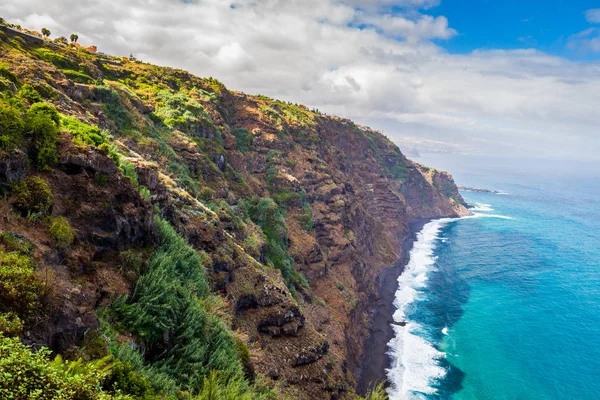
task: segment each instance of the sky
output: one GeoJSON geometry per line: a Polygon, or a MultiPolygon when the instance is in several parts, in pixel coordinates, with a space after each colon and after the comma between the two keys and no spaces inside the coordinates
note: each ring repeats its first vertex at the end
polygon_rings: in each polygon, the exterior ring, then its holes
{"type": "Polygon", "coordinates": [[[328,0],[52,0],[0,0],[0,16],[12,23],[39,30],[43,27],[50,29],[53,37],[78,33],[81,45],[97,45],[100,51],[116,55],[134,55],[143,61],[186,69],[198,75],[215,77],[232,89],[254,94],[263,94],[349,118],[382,131],[405,150],[457,152],[461,153],[594,160],[600,160],[600,2],[585,0],[328,0]]]}

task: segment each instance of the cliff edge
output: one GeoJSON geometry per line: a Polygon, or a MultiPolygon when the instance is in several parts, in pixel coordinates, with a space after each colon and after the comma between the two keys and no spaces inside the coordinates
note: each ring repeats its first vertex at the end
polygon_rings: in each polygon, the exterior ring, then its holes
{"type": "MultiPolygon", "coordinates": [[[[21,314],[2,298],[0,304],[19,318],[23,326],[13,331],[25,344],[48,347],[61,355],[91,359],[108,353],[150,381],[154,370],[172,379],[163,396],[197,395],[211,370],[225,370],[225,362],[211,359],[213,343],[201,341],[216,331],[233,344],[244,380],[276,393],[277,398],[334,399],[355,393],[355,379],[370,321],[369,312],[377,296],[377,280],[382,270],[399,260],[410,222],[416,219],[461,216],[469,213],[450,175],[408,160],[393,143],[382,134],[347,120],[294,104],[228,90],[217,80],[199,78],[184,71],[91,52],[52,41],[29,41],[13,31],[0,27],[0,119],[6,139],[0,140],[0,184],[6,196],[0,202],[0,255],[18,253],[22,242],[32,249],[27,254],[44,289],[32,310],[21,314]],[[36,208],[23,201],[23,190],[34,191],[45,185],[49,194],[48,207],[36,208]],[[186,261],[158,262],[174,248],[193,249],[186,261]],[[198,304],[211,322],[193,326],[188,309],[198,304]],[[33,123],[46,113],[56,126],[40,132],[33,123]],[[22,120],[18,139],[13,140],[5,120],[22,120]],[[194,274],[200,266],[208,281],[206,293],[194,274]],[[71,233],[65,238],[52,229],[59,221],[71,233]],[[176,278],[150,294],[165,274],[176,278]],[[167,265],[199,267],[172,270],[167,265]],[[125,358],[123,346],[136,353],[125,358]],[[140,308],[150,300],[156,309],[140,308]],[[185,353],[194,346],[199,347],[194,355],[185,353]],[[161,309],[171,310],[173,315],[162,315],[161,309]]],[[[151,390],[160,397],[160,386],[151,390]]]]}

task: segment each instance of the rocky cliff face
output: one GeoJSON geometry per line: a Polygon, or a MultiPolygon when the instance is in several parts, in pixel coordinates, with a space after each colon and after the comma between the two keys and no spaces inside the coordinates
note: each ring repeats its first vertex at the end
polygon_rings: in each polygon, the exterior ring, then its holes
{"type": "Polygon", "coordinates": [[[98,55],[59,45],[34,45],[23,42],[17,35],[0,31],[1,88],[5,99],[24,97],[22,87],[27,85],[62,114],[62,132],[59,138],[58,159],[47,172],[35,172],[26,160],[26,149],[5,151],[0,158],[0,181],[10,195],[0,206],[4,209],[0,229],[24,236],[36,246],[35,256],[44,270],[53,272],[55,289],[34,321],[24,329],[23,338],[62,353],[82,343],[85,332],[99,328],[95,310],[108,304],[115,295],[130,293],[137,277],[119,267],[126,251],[140,248],[145,259],[157,242],[152,215],[164,217],[196,250],[210,257],[208,272],[213,291],[224,299],[227,309],[222,317],[249,348],[251,375],[259,375],[284,398],[315,399],[337,398],[354,391],[355,375],[369,324],[369,310],[380,271],[399,259],[403,240],[412,219],[464,215],[468,212],[451,176],[410,161],[382,134],[342,119],[276,100],[230,91],[214,79],[200,79],[182,71],[98,55]],[[11,208],[10,183],[31,175],[39,175],[48,183],[55,198],[50,215],[66,217],[78,237],[68,252],[53,248],[43,224],[30,224],[11,208]],[[105,146],[83,140],[72,119],[92,127],[124,162],[119,169],[105,146]]]}

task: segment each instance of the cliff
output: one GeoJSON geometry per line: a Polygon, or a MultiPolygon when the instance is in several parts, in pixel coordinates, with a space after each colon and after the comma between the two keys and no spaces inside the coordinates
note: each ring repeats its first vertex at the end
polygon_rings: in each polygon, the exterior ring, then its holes
{"type": "Polygon", "coordinates": [[[342,398],[352,394],[380,271],[399,260],[410,220],[463,215],[468,212],[451,176],[410,161],[384,135],[346,120],[273,99],[230,91],[216,80],[195,77],[185,71],[107,56],[52,42],[29,42],[7,29],[0,30],[0,123],[5,139],[0,140],[0,183],[3,188],[0,255],[17,253],[24,242],[44,289],[32,311],[22,314],[0,299],[1,311],[18,315],[23,327],[13,330],[25,344],[47,347],[67,357],[89,359],[108,353],[152,382],[150,371],[159,370],[174,382],[163,394],[156,381],[151,392],[160,397],[197,395],[210,371],[226,368],[213,360],[206,330],[223,333],[233,344],[245,381],[265,388],[279,398],[316,399],[342,398]],[[172,270],[156,260],[170,251],[169,243],[196,251],[187,257],[205,270],[209,292],[198,289],[197,270],[179,268],[185,262],[169,259],[180,269],[172,270]],[[41,145],[34,121],[38,113],[35,104],[51,104],[59,113],[53,138],[41,145]],[[49,207],[29,210],[22,200],[24,188],[34,190],[32,177],[42,178],[52,195],[49,207]],[[199,305],[212,323],[198,328],[188,322],[190,304],[199,305]],[[23,119],[22,137],[12,141],[5,115],[23,119]],[[203,353],[190,366],[180,353],[200,342],[203,353]],[[70,234],[65,242],[53,229],[59,221],[70,234]],[[145,297],[166,274],[175,279],[145,297]],[[123,346],[136,352],[137,362],[123,356],[123,346]],[[180,300],[165,298],[172,291],[180,300]],[[172,310],[172,316],[164,316],[161,310],[172,310]]]}

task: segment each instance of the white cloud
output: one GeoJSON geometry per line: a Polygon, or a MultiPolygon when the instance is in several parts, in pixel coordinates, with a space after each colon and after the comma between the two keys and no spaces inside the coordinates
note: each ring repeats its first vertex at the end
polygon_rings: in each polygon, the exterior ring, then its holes
{"type": "Polygon", "coordinates": [[[600,8],[596,8],[598,9],[590,9],[585,12],[585,16],[587,21],[591,23],[600,23],[600,8]]]}
{"type": "Polygon", "coordinates": [[[427,15],[422,15],[416,20],[407,19],[403,16],[398,16],[387,14],[383,15],[368,15],[359,17],[357,21],[379,28],[384,34],[395,37],[402,37],[412,41],[416,41],[434,39],[448,39],[456,35],[457,32],[453,29],[448,27],[448,21],[446,17],[440,16],[435,18],[427,15]]]}
{"type": "MultiPolygon", "coordinates": [[[[484,50],[460,55],[448,53],[433,43],[430,39],[447,39],[456,34],[444,17],[430,17],[420,11],[437,3],[433,1],[407,0],[401,3],[407,10],[395,14],[388,7],[392,1],[316,0],[238,0],[232,5],[221,0],[206,0],[184,3],[174,0],[54,0],[21,0],[2,7],[3,18],[38,30],[45,25],[57,36],[78,32],[81,44],[96,44],[104,52],[123,55],[133,54],[145,61],[187,69],[199,75],[216,77],[233,89],[263,94],[316,107],[326,112],[350,117],[384,131],[393,138],[410,136],[414,139],[448,143],[479,152],[515,151],[561,155],[598,157],[600,146],[597,132],[600,125],[600,66],[596,63],[572,62],[533,50],[484,50]]],[[[595,30],[569,41],[583,40],[592,49],[595,30]]]]}

